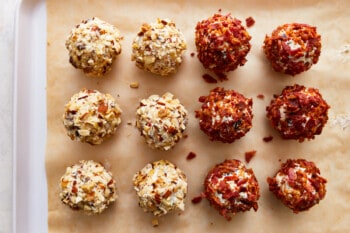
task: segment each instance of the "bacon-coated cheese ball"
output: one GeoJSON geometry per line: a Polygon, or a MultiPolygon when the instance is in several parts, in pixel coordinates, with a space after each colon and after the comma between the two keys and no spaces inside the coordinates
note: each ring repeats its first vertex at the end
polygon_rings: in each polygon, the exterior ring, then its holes
{"type": "Polygon", "coordinates": [[[275,71],[294,76],[310,69],[312,65],[317,63],[321,52],[321,36],[317,32],[315,27],[305,24],[295,23],[290,24],[285,24],[278,27],[272,32],[271,36],[266,36],[264,42],[263,49],[267,58],[275,71]]]}
{"type": "Polygon", "coordinates": [[[212,16],[197,23],[195,30],[195,42],[198,54],[198,58],[205,68],[217,73],[224,73],[235,70],[239,66],[243,66],[246,62],[246,56],[250,50],[251,46],[250,41],[251,37],[239,19],[233,18],[230,14],[224,15],[217,13],[212,16]]]}
{"type": "Polygon", "coordinates": [[[259,190],[260,190],[257,180],[252,169],[246,168],[244,164],[239,160],[231,159],[218,164],[209,171],[204,182],[204,196],[214,208],[218,211],[220,215],[224,216],[227,220],[231,220],[231,215],[240,212],[244,212],[249,210],[252,208],[257,212],[258,206],[257,202],[260,196],[259,190]]]}
{"type": "Polygon", "coordinates": [[[302,142],[306,139],[314,139],[315,135],[321,134],[322,130],[328,119],[328,110],[330,107],[322,97],[318,90],[314,88],[307,88],[301,85],[296,84],[293,86],[288,86],[283,89],[282,93],[274,98],[266,109],[267,111],[267,117],[270,121],[272,126],[279,132],[283,139],[294,139],[302,142]]]}
{"type": "Polygon", "coordinates": [[[320,175],[320,171],[313,162],[307,161],[304,159],[289,159],[284,163],[282,164],[280,169],[273,177],[266,178],[269,185],[269,189],[283,204],[291,209],[295,214],[301,211],[305,211],[317,204],[325,197],[326,191],[326,184],[327,180],[320,175]]]}
{"type": "Polygon", "coordinates": [[[201,130],[208,135],[210,140],[220,141],[226,143],[231,143],[242,137],[251,129],[253,116],[252,109],[252,99],[244,97],[242,94],[232,90],[226,90],[219,87],[210,91],[209,96],[202,96],[198,99],[202,104],[201,109],[196,111],[196,118],[199,118],[199,125],[201,130]]]}
{"type": "Polygon", "coordinates": [[[87,76],[96,77],[103,77],[107,72],[111,70],[112,63],[121,52],[121,46],[120,42],[123,38],[120,34],[118,29],[114,26],[96,17],[90,19],[84,20],[74,28],[71,31],[69,36],[66,41],[65,45],[69,52],[69,61],[74,67],[82,70],[87,76]]]}

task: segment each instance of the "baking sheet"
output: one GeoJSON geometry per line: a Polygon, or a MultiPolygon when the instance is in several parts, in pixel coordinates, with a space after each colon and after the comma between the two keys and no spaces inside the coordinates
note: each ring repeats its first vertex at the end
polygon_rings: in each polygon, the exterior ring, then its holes
{"type": "Polygon", "coordinates": [[[238,228],[241,233],[250,232],[346,232],[350,230],[349,180],[350,174],[348,167],[350,162],[348,142],[350,138],[348,123],[350,107],[345,98],[350,87],[349,56],[344,50],[350,41],[344,22],[349,22],[349,1],[332,2],[311,0],[305,1],[207,1],[116,1],[112,0],[100,1],[47,0],[48,23],[47,28],[47,112],[48,130],[46,154],[46,166],[48,185],[48,223],[50,232],[140,232],[157,232],[228,232],[238,228]],[[229,74],[229,80],[218,84],[207,84],[200,76],[206,72],[196,58],[189,55],[195,51],[194,38],[194,29],[197,22],[214,14],[221,8],[223,14],[230,13],[243,21],[251,15],[257,23],[247,31],[252,35],[252,48],[247,57],[248,63],[229,74]],[[229,223],[209,206],[206,200],[194,206],[190,200],[202,191],[202,183],[208,169],[227,158],[244,159],[244,152],[256,150],[257,154],[248,165],[254,170],[261,188],[259,210],[236,215],[229,223]],[[265,109],[274,94],[278,94],[286,86],[295,83],[318,88],[331,107],[329,114],[330,119],[322,134],[312,141],[302,143],[281,140],[265,119],[265,109]],[[66,135],[61,120],[64,106],[71,96],[83,88],[96,89],[114,95],[123,111],[122,122],[115,136],[99,146],[91,146],[72,141],[66,135]],[[98,17],[117,26],[124,37],[122,44],[122,53],[117,59],[111,72],[102,79],[93,79],[85,77],[82,72],[73,68],[68,61],[68,53],[63,45],[70,29],[82,20],[94,16],[98,17]],[[177,164],[187,175],[189,189],[185,212],[159,218],[160,224],[156,230],[151,224],[153,216],[142,211],[138,206],[136,196],[132,187],[132,176],[147,163],[162,158],[177,164]],[[72,211],[61,203],[59,197],[59,179],[67,167],[82,159],[92,159],[104,163],[113,173],[117,181],[119,198],[116,204],[99,216],[88,216],[72,211]],[[253,128],[245,137],[231,144],[212,142],[199,130],[198,123],[194,116],[194,111],[199,108],[198,97],[206,94],[216,86],[234,89],[253,99],[253,128]],[[171,18],[186,37],[188,46],[184,61],[178,73],[168,78],[157,77],[140,70],[130,60],[131,42],[143,22],[154,22],[158,18],[171,18]],[[322,37],[323,48],[319,62],[307,72],[293,78],[273,72],[265,59],[261,47],[265,36],[282,23],[299,22],[315,25],[322,37]],[[188,138],[184,139],[170,152],[162,152],[148,148],[136,128],[127,122],[135,123],[135,113],[139,100],[153,94],[162,94],[167,91],[174,93],[189,111],[188,138]],[[313,161],[319,166],[322,175],[328,179],[326,199],[309,211],[295,215],[278,201],[268,190],[266,178],[274,174],[284,159],[301,157],[313,161]],[[185,158],[190,151],[198,154],[195,159],[189,161],[185,158]],[[139,89],[130,89],[129,84],[135,81],[140,83],[139,89]],[[275,138],[267,144],[261,138],[271,135],[275,138]],[[266,97],[262,100],[257,98],[258,93],[266,97]]]}

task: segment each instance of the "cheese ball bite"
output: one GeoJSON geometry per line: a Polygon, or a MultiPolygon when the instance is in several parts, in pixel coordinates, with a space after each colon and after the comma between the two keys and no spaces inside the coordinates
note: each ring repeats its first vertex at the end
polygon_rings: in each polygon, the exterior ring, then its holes
{"type": "Polygon", "coordinates": [[[62,202],[74,210],[79,210],[89,215],[102,213],[108,206],[115,202],[116,198],[116,183],[112,176],[112,174],[108,171],[99,163],[89,160],[88,161],[82,160],[77,164],[67,167],[65,174],[60,178],[60,197],[62,202]]]}
{"type": "Polygon", "coordinates": [[[220,141],[226,143],[231,143],[242,137],[251,129],[253,116],[252,109],[252,99],[244,97],[242,94],[232,90],[228,90],[218,87],[212,90],[211,90],[208,96],[202,96],[198,99],[202,104],[201,108],[195,112],[195,116],[199,119],[199,125],[201,130],[208,135],[210,140],[220,141]]]}
{"type": "Polygon", "coordinates": [[[197,23],[195,30],[195,42],[199,59],[205,68],[217,73],[224,73],[235,70],[239,66],[243,66],[246,62],[246,56],[250,50],[251,46],[250,41],[251,37],[239,19],[233,18],[230,14],[222,15],[217,13],[210,17],[197,23]]]}
{"type": "Polygon", "coordinates": [[[289,159],[284,163],[282,164],[280,170],[276,173],[274,177],[268,177],[267,181],[269,185],[269,189],[281,202],[295,213],[299,213],[301,211],[305,211],[317,204],[325,197],[326,191],[326,179],[320,176],[320,171],[313,162],[307,161],[303,159],[289,159]]]}
{"type": "Polygon", "coordinates": [[[106,139],[113,135],[116,132],[117,128],[121,122],[121,114],[122,112],[115,100],[110,94],[103,94],[96,90],[88,90],[84,89],[72,96],[69,102],[65,106],[65,110],[63,116],[63,123],[66,129],[68,136],[73,140],[91,144],[92,145],[97,145],[102,143],[106,139]]]}
{"type": "Polygon", "coordinates": [[[241,161],[233,159],[230,159],[218,164],[209,171],[204,182],[204,196],[209,201],[210,205],[220,212],[218,213],[230,221],[231,216],[239,212],[249,211],[252,207],[257,212],[258,206],[257,202],[260,196],[258,183],[252,169],[247,169],[241,161]]]}
{"type": "Polygon", "coordinates": [[[174,147],[181,138],[182,138],[188,122],[188,112],[178,99],[174,97],[171,93],[167,92],[161,96],[157,95],[152,95],[146,99],[141,100],[136,113],[136,126],[140,131],[146,142],[151,148],[167,151],[174,147]]]}
{"type": "Polygon", "coordinates": [[[145,212],[149,212],[156,216],[162,216],[175,211],[184,211],[185,207],[185,200],[187,193],[187,179],[185,174],[171,162],[164,160],[160,160],[148,164],[133,176],[133,184],[139,200],[139,205],[145,212]]]}
{"type": "Polygon", "coordinates": [[[307,88],[301,85],[296,84],[293,86],[288,86],[283,89],[282,93],[274,98],[266,109],[267,111],[267,117],[270,121],[272,126],[278,131],[283,139],[294,139],[302,142],[306,139],[310,140],[315,138],[315,135],[321,134],[322,130],[328,119],[328,110],[330,107],[322,97],[318,90],[314,88],[307,88]]]}
{"type": "Polygon", "coordinates": [[[121,37],[118,29],[114,26],[96,17],[90,19],[84,20],[74,28],[71,31],[65,43],[66,47],[69,52],[69,61],[74,67],[82,70],[87,76],[96,77],[101,77],[111,70],[112,63],[121,52],[121,46],[120,42],[123,38],[121,37]]]}
{"type": "Polygon", "coordinates": [[[156,23],[146,24],[148,23],[143,24],[132,44],[132,53],[131,60],[135,62],[137,67],[143,70],[145,70],[157,75],[166,76],[176,73],[183,60],[183,55],[187,47],[184,35],[176,27],[175,23],[168,19],[158,19],[156,23]]]}
{"type": "Polygon", "coordinates": [[[271,36],[266,36],[264,42],[263,49],[267,58],[270,62],[272,67],[275,71],[294,76],[310,69],[312,65],[317,63],[321,52],[321,36],[317,32],[315,27],[305,24],[295,23],[290,24],[285,24],[278,27],[272,32],[271,36]]]}

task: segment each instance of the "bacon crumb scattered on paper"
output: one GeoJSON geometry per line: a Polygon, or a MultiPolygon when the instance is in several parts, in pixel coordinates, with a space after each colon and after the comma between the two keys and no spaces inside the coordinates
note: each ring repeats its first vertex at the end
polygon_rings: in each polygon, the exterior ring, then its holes
{"type": "Polygon", "coordinates": [[[255,156],[257,151],[256,150],[252,150],[252,151],[245,152],[245,159],[248,164],[254,156],[255,156]]]}
{"type": "Polygon", "coordinates": [[[268,137],[264,137],[263,140],[265,142],[269,142],[273,140],[273,137],[271,136],[266,136],[268,137]]]}
{"type": "Polygon", "coordinates": [[[248,27],[252,27],[255,23],[255,19],[254,21],[253,17],[249,16],[251,17],[249,17],[245,19],[246,21],[246,26],[248,27]]]}

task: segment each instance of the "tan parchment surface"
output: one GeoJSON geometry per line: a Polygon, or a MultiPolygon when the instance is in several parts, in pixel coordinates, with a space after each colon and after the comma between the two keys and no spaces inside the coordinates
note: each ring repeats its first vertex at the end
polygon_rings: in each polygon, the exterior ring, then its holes
{"type": "Polygon", "coordinates": [[[236,232],[244,233],[259,232],[337,232],[342,233],[350,231],[350,128],[349,124],[350,52],[345,52],[350,43],[349,25],[350,19],[350,1],[317,1],[313,0],[275,1],[208,1],[107,0],[101,1],[47,0],[48,23],[47,66],[47,95],[48,129],[46,163],[48,186],[48,223],[50,232],[236,232]],[[229,81],[207,85],[200,76],[206,72],[196,58],[189,55],[195,51],[194,40],[194,29],[197,22],[214,14],[221,8],[223,14],[230,13],[243,21],[251,15],[257,22],[248,30],[252,36],[252,46],[246,65],[229,74],[229,81]],[[244,152],[257,149],[257,154],[247,166],[254,169],[261,188],[261,197],[259,201],[259,210],[238,214],[229,223],[209,206],[206,200],[194,206],[190,200],[202,191],[202,182],[209,168],[227,158],[244,159],[244,152]],[[329,114],[330,119],[321,136],[309,142],[282,141],[270,126],[265,117],[265,109],[274,94],[278,94],[286,86],[295,83],[318,88],[331,106],[329,114]],[[71,96],[83,88],[90,88],[113,94],[123,110],[122,122],[115,136],[98,147],[72,141],[66,135],[61,119],[65,104],[71,96]],[[94,16],[98,17],[117,26],[124,37],[121,54],[116,61],[111,72],[104,79],[93,79],[85,77],[82,72],[73,68],[68,61],[68,53],[64,46],[69,30],[82,20],[94,16]],[[143,212],[138,206],[136,196],[132,187],[132,176],[147,163],[162,158],[167,159],[178,165],[188,176],[188,197],[186,201],[186,209],[183,213],[170,215],[159,219],[160,225],[157,229],[151,226],[152,215],[143,212]],[[119,198],[115,204],[99,216],[88,216],[72,211],[61,203],[59,197],[59,180],[66,167],[82,159],[92,159],[103,163],[112,171],[117,181],[119,198]],[[173,19],[185,36],[188,46],[183,64],[177,74],[167,78],[161,78],[141,71],[130,61],[131,42],[142,23],[156,21],[157,17],[173,19]],[[212,142],[199,130],[198,123],[194,116],[194,111],[199,108],[198,97],[206,94],[216,86],[234,89],[253,99],[253,128],[245,137],[231,144],[212,142]],[[307,72],[294,78],[274,73],[265,59],[261,48],[265,34],[270,34],[279,24],[297,22],[315,25],[322,36],[322,52],[319,62],[307,72]],[[175,148],[167,153],[149,149],[134,126],[135,113],[139,100],[153,94],[162,94],[168,90],[178,97],[189,111],[188,138],[181,140],[175,148]],[[328,179],[327,194],[323,201],[309,211],[295,215],[278,201],[268,190],[266,178],[272,175],[286,159],[301,157],[313,161],[319,166],[322,175],[328,179]],[[192,151],[198,155],[195,159],[187,161],[185,156],[192,151]],[[135,81],[140,83],[139,89],[130,89],[129,84],[135,81]],[[262,138],[271,135],[275,138],[269,143],[262,142],[262,138]],[[257,98],[258,93],[266,97],[262,100],[257,98]]]}

